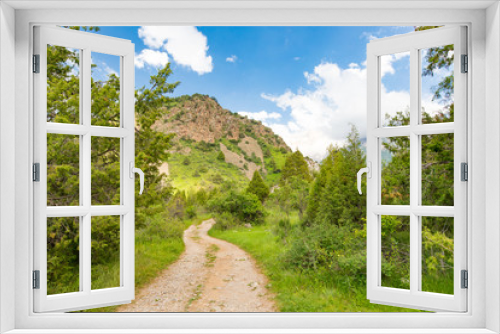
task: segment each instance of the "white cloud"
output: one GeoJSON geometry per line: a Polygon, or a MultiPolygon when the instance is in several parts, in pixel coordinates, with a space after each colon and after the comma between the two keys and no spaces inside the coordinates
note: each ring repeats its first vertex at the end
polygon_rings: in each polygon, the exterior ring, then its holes
{"type": "Polygon", "coordinates": [[[293,59],[296,61],[298,61],[302,58],[300,57],[295,57],[293,59]]]}
{"type": "Polygon", "coordinates": [[[259,112],[250,112],[242,111],[238,112],[239,115],[248,117],[248,118],[257,120],[263,122],[263,124],[268,125],[267,122],[269,120],[276,120],[280,118],[281,118],[281,114],[274,112],[269,113],[264,110],[263,110],[259,112]]]}
{"type": "Polygon", "coordinates": [[[147,65],[154,67],[163,67],[167,64],[169,59],[167,53],[160,51],[148,49],[143,49],[140,54],[136,55],[134,61],[136,68],[143,68],[147,65]]]}
{"type": "Polygon", "coordinates": [[[381,73],[382,77],[387,74],[394,74],[395,70],[392,65],[395,62],[405,57],[409,57],[410,55],[409,51],[407,52],[403,52],[394,54],[386,55],[380,57],[381,71],[381,73]]]}
{"type": "Polygon", "coordinates": [[[201,75],[206,73],[210,73],[213,69],[212,57],[208,55],[208,44],[207,37],[197,30],[197,28],[192,26],[144,26],[139,28],[138,35],[142,38],[145,45],[153,49],[159,49],[163,48],[172,58],[178,64],[189,68],[201,75]]]}
{"type": "Polygon", "coordinates": [[[232,56],[226,58],[226,62],[235,63],[238,58],[236,55],[232,55],[232,56]]]}
{"type": "MultiPolygon", "coordinates": [[[[333,144],[343,145],[346,136],[350,130],[350,124],[355,124],[362,137],[366,136],[366,64],[351,64],[346,68],[341,68],[335,63],[323,63],[316,66],[313,73],[303,73],[309,86],[305,89],[301,89],[296,92],[287,91],[278,96],[262,94],[263,98],[273,102],[281,109],[290,113],[288,123],[270,124],[273,131],[280,135],[290,147],[294,148],[298,147],[304,154],[319,161],[325,157],[328,145],[333,144]]],[[[389,108],[407,109],[410,94],[406,91],[388,91],[382,86],[382,100],[391,101],[389,108]]],[[[384,74],[391,73],[392,63],[399,59],[395,56],[387,62],[384,74]]]]}

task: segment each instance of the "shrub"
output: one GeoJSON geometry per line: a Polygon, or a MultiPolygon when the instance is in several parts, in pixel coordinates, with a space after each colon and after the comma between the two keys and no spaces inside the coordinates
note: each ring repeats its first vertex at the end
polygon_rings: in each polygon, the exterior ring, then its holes
{"type": "Polygon", "coordinates": [[[186,208],[185,212],[188,219],[196,218],[197,214],[195,206],[191,205],[187,207],[186,208]]]}
{"type": "Polygon", "coordinates": [[[244,222],[252,222],[255,224],[259,224],[263,222],[264,214],[264,209],[261,202],[255,194],[247,193],[241,193],[231,190],[228,192],[221,194],[209,202],[209,208],[214,211],[221,214],[224,213],[230,213],[241,221],[244,222]]]}
{"type": "Polygon", "coordinates": [[[213,228],[217,230],[219,230],[223,231],[237,227],[240,223],[237,218],[232,215],[231,213],[227,212],[223,212],[215,217],[216,223],[213,228]]]}
{"type": "Polygon", "coordinates": [[[183,160],[183,165],[187,165],[186,166],[191,164],[191,161],[189,157],[187,155],[183,160]]]}
{"type": "Polygon", "coordinates": [[[156,216],[148,220],[144,229],[137,232],[142,235],[142,239],[144,239],[152,241],[156,239],[182,238],[183,234],[185,228],[183,222],[177,219],[170,219],[164,215],[162,216],[156,216]]]}
{"type": "Polygon", "coordinates": [[[223,152],[221,151],[220,151],[217,157],[217,160],[221,161],[225,161],[225,156],[223,152]]]}

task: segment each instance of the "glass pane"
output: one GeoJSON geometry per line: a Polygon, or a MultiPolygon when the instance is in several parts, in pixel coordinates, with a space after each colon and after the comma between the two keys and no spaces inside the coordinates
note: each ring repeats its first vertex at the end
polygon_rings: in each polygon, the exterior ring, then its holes
{"type": "Polygon", "coordinates": [[[92,137],[91,141],[92,153],[91,151],[92,172],[91,194],[92,196],[91,205],[120,205],[120,138],[96,137],[92,137]]]}
{"type": "Polygon", "coordinates": [[[421,137],[422,145],[422,205],[445,206],[454,206],[454,134],[438,134],[436,135],[424,135],[421,137]]]}
{"type": "Polygon", "coordinates": [[[47,206],[66,206],[79,205],[79,198],[80,194],[79,185],[80,178],[79,173],[79,153],[79,148],[80,140],[78,135],[47,134],[47,206]]]}
{"type": "Polygon", "coordinates": [[[410,142],[409,137],[391,137],[389,138],[381,138],[381,201],[382,205],[410,205],[410,142]]]}
{"type": "Polygon", "coordinates": [[[52,45],[47,45],[47,122],[79,124],[80,120],[79,106],[80,102],[80,70],[79,66],[80,50],[52,45]]]}
{"type": "Polygon", "coordinates": [[[120,286],[120,230],[121,216],[92,216],[91,249],[91,261],[92,265],[91,282],[91,287],[93,290],[120,286]]]}
{"type": "Polygon", "coordinates": [[[92,79],[91,83],[92,91],[92,105],[91,110],[92,116],[91,125],[102,126],[120,127],[120,56],[109,55],[95,52],[92,52],[92,79]]]}
{"type": "Polygon", "coordinates": [[[409,118],[410,96],[409,92],[410,86],[410,52],[404,52],[395,54],[380,56],[380,74],[381,78],[380,97],[380,109],[381,125],[384,127],[409,125],[409,118]]]}
{"type": "Polygon", "coordinates": [[[454,96],[453,97],[454,87],[454,45],[447,45],[441,47],[422,49],[420,53],[422,73],[421,76],[421,115],[423,124],[447,122],[453,122],[454,96]]]}
{"type": "Polygon", "coordinates": [[[80,259],[79,252],[79,235],[80,217],[59,217],[55,218],[47,217],[47,294],[49,295],[73,292],[79,292],[79,263],[80,259]]]}
{"type": "Polygon", "coordinates": [[[406,216],[381,216],[381,250],[382,254],[381,269],[381,286],[388,287],[406,289],[410,289],[410,217],[406,216]]]}
{"type": "Polygon", "coordinates": [[[454,277],[453,273],[454,267],[454,219],[449,217],[421,217],[422,231],[422,291],[449,294],[454,294],[454,277]]]}

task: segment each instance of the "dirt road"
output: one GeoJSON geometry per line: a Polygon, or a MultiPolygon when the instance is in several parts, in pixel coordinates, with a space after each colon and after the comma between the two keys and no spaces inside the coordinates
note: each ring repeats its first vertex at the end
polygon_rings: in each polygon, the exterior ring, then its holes
{"type": "Polygon", "coordinates": [[[263,275],[250,255],[233,244],[207,236],[208,231],[216,221],[210,218],[197,226],[192,225],[184,233],[185,251],[178,260],[160,274],[152,283],[136,292],[136,298],[131,304],[120,306],[116,312],[270,312],[277,311],[272,294],[265,288],[268,283],[267,278],[263,275]]]}

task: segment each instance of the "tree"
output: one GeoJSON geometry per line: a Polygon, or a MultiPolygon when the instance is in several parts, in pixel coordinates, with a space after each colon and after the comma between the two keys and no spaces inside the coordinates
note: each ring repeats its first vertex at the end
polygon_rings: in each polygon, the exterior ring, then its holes
{"type": "Polygon", "coordinates": [[[225,156],[223,152],[221,151],[220,151],[217,157],[217,160],[222,161],[224,162],[225,160],[225,156]]]}
{"type": "MultiPolygon", "coordinates": [[[[168,152],[173,134],[166,134],[156,129],[155,124],[168,112],[165,107],[171,99],[165,95],[173,92],[178,83],[167,83],[168,77],[173,73],[168,64],[151,77],[150,86],[140,88],[135,91],[135,136],[136,158],[135,165],[145,172],[145,190],[142,196],[136,196],[136,227],[141,227],[148,216],[162,210],[162,204],[171,194],[171,188],[162,185],[166,175],[159,173],[159,166],[168,159],[168,152]]],[[[79,52],[68,48],[50,45],[47,49],[47,122],[79,124],[80,119],[80,109],[79,52]]],[[[78,136],[48,134],[47,139],[47,206],[79,205],[79,172],[79,162],[80,141],[78,136]]],[[[91,155],[92,168],[91,181],[91,196],[92,205],[111,205],[120,203],[120,175],[124,172],[120,170],[120,140],[116,138],[93,137],[91,155]]],[[[111,73],[104,81],[91,80],[92,106],[91,104],[92,125],[115,126],[120,124],[120,77],[111,73]]],[[[106,249],[117,249],[119,226],[112,217],[93,217],[93,237],[93,248],[100,249],[106,254],[106,249]]],[[[72,241],[78,244],[78,224],[58,219],[56,223],[50,224],[47,242],[51,250],[60,249],[59,245],[72,241]]],[[[58,267],[78,268],[78,248],[70,248],[75,250],[75,254],[48,253],[48,262],[58,263],[58,267]]],[[[75,30],[97,31],[98,27],[69,27],[75,30]]],[[[100,261],[107,261],[111,257],[99,256],[100,261]]],[[[50,271],[47,275],[56,275],[58,271],[50,271]]],[[[50,282],[58,279],[49,278],[50,282]]],[[[137,184],[135,190],[140,191],[137,184]]]]}
{"type": "Polygon", "coordinates": [[[258,170],[256,170],[253,175],[252,179],[250,182],[246,191],[249,193],[255,194],[259,199],[262,203],[268,197],[270,192],[269,188],[264,181],[261,176],[258,170]]]}
{"type": "Polygon", "coordinates": [[[220,214],[227,213],[231,214],[233,217],[241,222],[249,222],[259,224],[263,222],[264,213],[264,209],[260,200],[255,194],[244,192],[238,192],[231,189],[229,191],[221,193],[208,203],[208,207],[212,210],[220,214]]]}
{"type": "Polygon", "coordinates": [[[290,177],[299,177],[307,181],[311,181],[312,178],[309,169],[308,164],[301,152],[297,150],[286,158],[285,164],[282,170],[282,177],[280,183],[284,184],[292,178],[290,177]]]}

